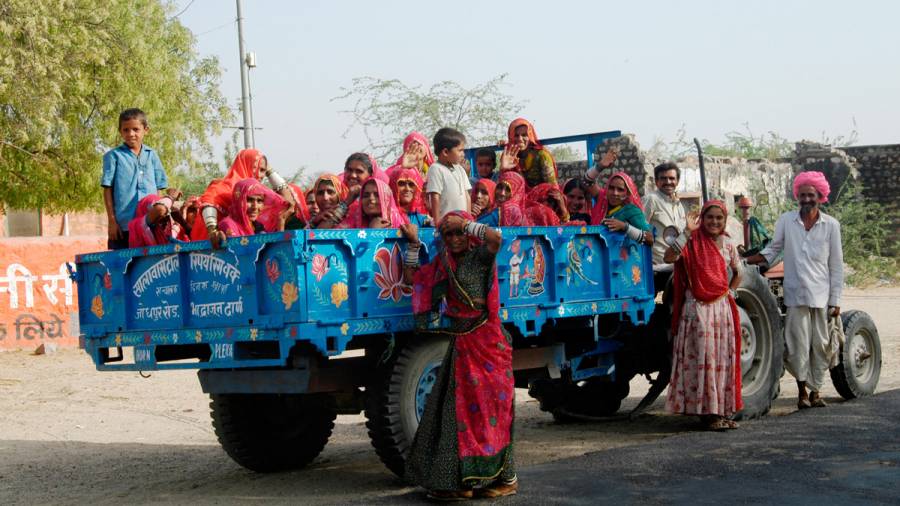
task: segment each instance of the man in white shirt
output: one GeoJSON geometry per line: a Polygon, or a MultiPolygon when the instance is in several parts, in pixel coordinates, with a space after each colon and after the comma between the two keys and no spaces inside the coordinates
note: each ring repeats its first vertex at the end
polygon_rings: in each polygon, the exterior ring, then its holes
{"type": "Polygon", "coordinates": [[[829,367],[827,317],[840,315],[840,300],[843,282],[843,258],[840,225],[838,221],[820,211],[819,204],[826,202],[831,189],[822,172],[809,171],[798,174],[794,179],[793,192],[800,205],[799,211],[791,211],[780,216],[777,222],[774,239],[762,252],[747,259],[748,263],[771,263],[780,252],[784,250],[784,294],[787,313],[785,324],[785,338],[788,352],[787,369],[797,380],[799,392],[798,409],[826,406],[819,394],[829,367]]]}
{"type": "Polygon", "coordinates": [[[673,264],[668,264],[663,261],[665,252],[676,238],[681,234],[685,227],[686,221],[685,211],[676,193],[676,189],[680,179],[680,169],[675,163],[667,162],[654,167],[654,178],[657,190],[644,196],[644,212],[646,220],[654,229],[654,240],[652,248],[655,291],[663,291],[673,269],[673,264]]]}

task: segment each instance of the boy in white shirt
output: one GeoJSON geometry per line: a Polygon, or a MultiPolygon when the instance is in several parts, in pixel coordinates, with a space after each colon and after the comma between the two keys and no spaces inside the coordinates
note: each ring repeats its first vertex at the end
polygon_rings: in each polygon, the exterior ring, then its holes
{"type": "Polygon", "coordinates": [[[471,187],[467,171],[461,164],[465,158],[465,136],[460,132],[454,129],[445,127],[440,129],[433,138],[433,146],[438,159],[434,164],[429,167],[426,185],[426,194],[429,210],[436,224],[447,213],[458,210],[471,212],[471,200],[469,196],[471,187]]]}

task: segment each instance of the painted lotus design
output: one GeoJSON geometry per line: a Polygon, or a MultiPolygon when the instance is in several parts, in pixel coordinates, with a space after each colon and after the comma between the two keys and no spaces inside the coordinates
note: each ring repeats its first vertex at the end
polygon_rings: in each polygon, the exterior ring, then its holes
{"type": "Polygon", "coordinates": [[[317,281],[321,281],[324,276],[328,273],[329,269],[329,263],[328,258],[321,254],[317,254],[313,256],[312,267],[312,272],[315,277],[317,281]]]}
{"type": "Polygon", "coordinates": [[[265,261],[266,274],[268,279],[273,285],[280,276],[280,271],[279,264],[277,260],[273,258],[270,258],[265,261]]]}
{"type": "Polygon", "coordinates": [[[336,308],[339,308],[344,301],[348,300],[348,288],[346,284],[342,282],[338,282],[331,286],[331,300],[332,304],[334,304],[336,308]]]}
{"type": "Polygon", "coordinates": [[[97,318],[102,319],[104,315],[104,311],[103,302],[101,297],[99,294],[94,296],[92,300],[91,311],[97,318]]]}
{"type": "Polygon", "coordinates": [[[374,280],[380,290],[378,298],[382,300],[391,299],[397,303],[403,296],[410,297],[413,293],[413,288],[403,282],[401,254],[399,246],[396,242],[389,251],[387,248],[379,248],[375,254],[375,261],[380,271],[375,273],[374,280]]]}
{"type": "Polygon", "coordinates": [[[285,310],[289,310],[295,301],[296,302],[298,299],[298,289],[293,283],[289,282],[285,282],[282,286],[282,292],[281,299],[284,305],[285,310]]]}

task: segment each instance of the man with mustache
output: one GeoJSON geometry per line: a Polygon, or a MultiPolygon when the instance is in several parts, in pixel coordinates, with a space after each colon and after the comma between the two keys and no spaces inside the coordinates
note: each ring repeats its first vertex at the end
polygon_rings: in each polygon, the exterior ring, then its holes
{"type": "Polygon", "coordinates": [[[773,241],[761,252],[748,258],[748,263],[755,264],[765,262],[771,264],[779,253],[784,250],[784,295],[787,312],[785,323],[785,340],[788,353],[787,370],[796,378],[799,392],[798,408],[825,407],[826,403],[819,394],[829,367],[830,358],[828,353],[829,335],[826,322],[829,316],[839,316],[843,277],[843,258],[839,221],[820,211],[819,204],[827,202],[830,191],[829,183],[821,172],[808,171],[797,174],[793,183],[793,196],[799,201],[800,211],[790,211],[780,216],[777,222],[773,241]]]}
{"type": "Polygon", "coordinates": [[[686,224],[686,217],[684,208],[681,204],[676,191],[680,177],[680,169],[675,163],[666,162],[654,167],[654,178],[657,190],[644,196],[644,214],[647,221],[654,229],[654,241],[652,247],[655,290],[659,292],[664,290],[673,270],[673,264],[668,264],[664,262],[663,258],[667,249],[681,236],[686,224]]]}

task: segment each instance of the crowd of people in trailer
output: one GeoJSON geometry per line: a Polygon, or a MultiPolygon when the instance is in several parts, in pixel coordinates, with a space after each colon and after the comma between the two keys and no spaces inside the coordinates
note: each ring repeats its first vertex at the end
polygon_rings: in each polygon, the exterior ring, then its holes
{"type": "MultiPolygon", "coordinates": [[[[511,337],[500,322],[496,256],[502,244],[501,226],[601,225],[652,247],[655,286],[661,291],[672,278],[672,373],[665,407],[673,413],[699,416],[703,427],[712,431],[738,428],[732,417],[742,409],[740,357],[741,331],[735,291],[741,284],[743,260],[726,232],[727,208],[723,201],[708,200],[699,212],[686,213],[676,193],[681,171],[675,163],[664,163],[653,169],[657,190],[641,198],[632,179],[622,171],[611,174],[602,186],[599,174],[614,165],[618,153],[612,148],[584,176],[559,183],[556,163],[527,120],[518,118],[508,126],[508,139],[499,156],[493,148],[476,151],[474,178],[465,167],[465,135],[451,128],[441,128],[430,142],[422,133],[410,133],[403,143],[403,154],[386,171],[367,153],[352,153],[339,174],[321,174],[308,189],[286,183],[258,149],[241,150],[225,177],[212,181],[202,195],[183,198],[181,192],[170,189],[159,157],[142,140],[149,130],[146,115],[137,108],[121,112],[118,127],[124,143],[104,155],[101,183],[109,222],[109,248],[116,249],[209,239],[215,249],[223,246],[229,238],[291,229],[366,228],[398,228],[409,242],[404,258],[404,282],[414,286],[412,309],[423,333],[436,312],[442,312],[450,326],[439,330],[451,340],[408,456],[406,478],[427,489],[434,500],[454,500],[511,495],[517,490],[512,437],[514,390],[511,337]],[[436,226],[442,249],[429,264],[420,266],[418,228],[436,226]]],[[[839,223],[819,210],[831,190],[820,172],[802,172],[794,179],[793,190],[801,209],[785,214],[778,220],[774,239],[763,251],[746,259],[748,263],[772,262],[783,250],[785,266],[786,337],[789,370],[798,380],[799,408],[826,406],[819,393],[829,364],[826,318],[838,316],[843,274],[839,223]]]]}

